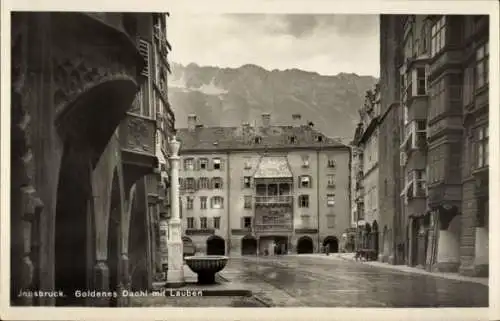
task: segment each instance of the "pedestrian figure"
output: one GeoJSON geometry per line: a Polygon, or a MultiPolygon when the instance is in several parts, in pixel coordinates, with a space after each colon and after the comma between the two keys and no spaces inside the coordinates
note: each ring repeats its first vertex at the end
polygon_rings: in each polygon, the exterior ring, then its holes
{"type": "Polygon", "coordinates": [[[330,246],[328,243],[325,248],[326,255],[329,256],[330,252],[330,246]]]}

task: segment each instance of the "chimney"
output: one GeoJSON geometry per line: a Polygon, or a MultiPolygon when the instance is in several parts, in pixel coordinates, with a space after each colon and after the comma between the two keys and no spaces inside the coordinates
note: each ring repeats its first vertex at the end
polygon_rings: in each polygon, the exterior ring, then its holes
{"type": "Polygon", "coordinates": [[[196,130],[196,121],[197,123],[196,115],[194,114],[189,114],[188,117],[188,130],[191,132],[196,130]]]}
{"type": "Polygon", "coordinates": [[[197,116],[194,114],[189,114],[188,117],[188,129],[191,133],[191,131],[195,131],[196,127],[197,120],[197,116]]]}
{"type": "Polygon", "coordinates": [[[268,128],[270,125],[270,121],[271,115],[268,113],[264,113],[260,116],[262,116],[262,125],[264,128],[268,128]]]}
{"type": "Polygon", "coordinates": [[[292,122],[295,127],[299,127],[303,124],[301,124],[302,119],[301,114],[292,114],[292,122]]]}

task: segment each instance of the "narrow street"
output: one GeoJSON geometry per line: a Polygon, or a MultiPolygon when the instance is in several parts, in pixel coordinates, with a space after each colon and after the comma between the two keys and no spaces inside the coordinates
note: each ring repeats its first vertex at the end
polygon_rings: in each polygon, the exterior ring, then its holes
{"type": "Polygon", "coordinates": [[[220,274],[232,282],[240,282],[252,287],[253,291],[274,306],[283,307],[408,307],[420,308],[425,307],[488,307],[488,287],[481,284],[445,279],[431,276],[414,274],[366,265],[359,262],[346,261],[340,258],[327,260],[321,258],[292,256],[281,256],[279,257],[253,257],[231,258],[225,270],[220,274]]]}

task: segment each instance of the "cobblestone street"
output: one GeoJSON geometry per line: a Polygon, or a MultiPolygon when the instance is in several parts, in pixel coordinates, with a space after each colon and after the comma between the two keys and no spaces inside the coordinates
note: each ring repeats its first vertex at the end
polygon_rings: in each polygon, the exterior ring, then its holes
{"type": "Polygon", "coordinates": [[[488,287],[482,284],[417,274],[374,266],[366,265],[360,262],[348,261],[340,258],[327,260],[319,257],[295,256],[281,256],[279,257],[253,257],[231,258],[226,269],[220,274],[230,281],[244,283],[263,299],[274,306],[283,307],[303,306],[312,307],[470,307],[488,307],[488,287]]]}

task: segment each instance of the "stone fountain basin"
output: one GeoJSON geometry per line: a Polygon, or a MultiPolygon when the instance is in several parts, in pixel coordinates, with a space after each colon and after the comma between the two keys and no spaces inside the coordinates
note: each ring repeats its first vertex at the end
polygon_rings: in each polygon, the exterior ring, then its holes
{"type": "Polygon", "coordinates": [[[228,256],[207,255],[205,256],[190,256],[185,258],[186,263],[191,270],[198,275],[198,283],[203,284],[215,284],[215,274],[220,271],[224,269],[228,261],[228,256]]]}

